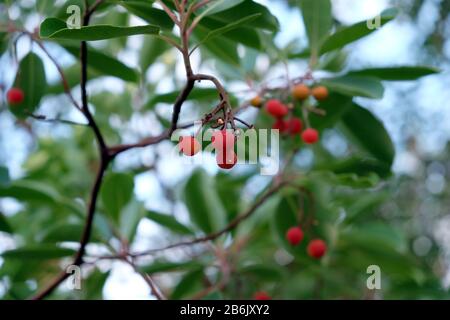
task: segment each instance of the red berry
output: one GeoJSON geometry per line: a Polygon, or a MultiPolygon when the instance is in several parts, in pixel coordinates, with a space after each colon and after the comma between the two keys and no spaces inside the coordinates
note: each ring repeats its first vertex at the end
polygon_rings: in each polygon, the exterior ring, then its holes
{"type": "Polygon", "coordinates": [[[319,139],[319,134],[317,130],[311,128],[307,128],[302,134],[302,138],[304,142],[308,144],[312,144],[316,143],[319,139]]]}
{"type": "Polygon", "coordinates": [[[286,238],[292,246],[296,246],[297,245],[302,241],[304,236],[303,232],[300,227],[291,227],[286,233],[286,238]]]}
{"type": "Polygon", "coordinates": [[[307,249],[308,255],[314,258],[319,259],[326,253],[327,248],[326,244],[323,240],[319,239],[315,239],[309,242],[307,249]]]}
{"type": "Polygon", "coordinates": [[[189,136],[183,136],[185,137],[180,137],[179,143],[178,145],[179,149],[184,155],[188,156],[192,156],[196,154],[200,151],[201,147],[200,143],[198,141],[195,137],[189,136]]]}
{"type": "Polygon", "coordinates": [[[297,118],[291,118],[287,123],[287,130],[291,135],[295,135],[301,132],[303,127],[303,123],[302,123],[301,119],[297,118]]]}
{"type": "Polygon", "coordinates": [[[260,291],[261,292],[256,292],[254,296],[254,299],[257,300],[271,300],[271,298],[266,292],[260,291]]]}
{"type": "Polygon", "coordinates": [[[287,106],[286,106],[278,100],[274,99],[270,100],[266,103],[266,111],[274,117],[277,118],[281,118],[288,114],[289,110],[287,106]]]}
{"type": "Polygon", "coordinates": [[[234,150],[235,140],[235,134],[228,130],[222,130],[220,131],[215,131],[213,134],[211,139],[213,147],[217,150],[224,152],[231,150],[234,150]]]}
{"type": "Polygon", "coordinates": [[[22,90],[18,88],[11,88],[7,93],[7,97],[8,103],[12,105],[16,105],[22,103],[24,99],[24,94],[22,90]]]}
{"type": "Polygon", "coordinates": [[[237,161],[237,157],[236,153],[232,150],[231,151],[221,152],[222,151],[217,151],[216,156],[216,161],[219,167],[227,170],[231,169],[236,165],[237,161]]]}
{"type": "Polygon", "coordinates": [[[272,129],[275,130],[279,130],[281,134],[282,133],[286,132],[286,131],[288,127],[287,122],[282,119],[277,119],[275,123],[273,124],[272,129]]]}

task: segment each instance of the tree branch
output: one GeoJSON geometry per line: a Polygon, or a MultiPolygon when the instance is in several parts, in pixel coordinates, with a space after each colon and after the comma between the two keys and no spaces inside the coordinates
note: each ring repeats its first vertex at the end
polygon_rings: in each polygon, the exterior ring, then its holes
{"type": "Polygon", "coordinates": [[[210,234],[203,237],[199,237],[192,240],[186,241],[181,242],[169,245],[165,247],[154,249],[144,251],[136,253],[130,253],[130,256],[137,257],[149,255],[163,251],[181,247],[188,246],[215,240],[221,236],[231,231],[237,227],[240,223],[252,216],[254,212],[270,198],[289,183],[284,181],[274,185],[249,208],[245,212],[238,216],[232,221],[223,229],[219,231],[210,234]]]}
{"type": "MultiPolygon", "coordinates": [[[[93,131],[98,144],[100,156],[100,163],[94,185],[91,192],[84,229],[80,241],[80,246],[72,264],[79,266],[83,263],[83,258],[87,244],[88,244],[91,236],[97,201],[104,175],[109,164],[112,159],[108,152],[108,147],[107,147],[102,134],[91,113],[88,106],[87,85],[87,45],[84,40],[81,44],[80,61],[81,59],[81,76],[82,106],[82,111],[88,121],[88,124],[93,131]]],[[[31,299],[38,300],[43,299],[52,293],[64,280],[68,278],[70,274],[66,273],[65,270],[44,289],[31,299]]],[[[85,26],[89,24],[90,17],[93,12],[86,9],[83,24],[85,26]]],[[[98,5],[103,1],[97,1],[96,4],[98,5]]],[[[94,6],[94,11],[96,7],[94,6]]]]}

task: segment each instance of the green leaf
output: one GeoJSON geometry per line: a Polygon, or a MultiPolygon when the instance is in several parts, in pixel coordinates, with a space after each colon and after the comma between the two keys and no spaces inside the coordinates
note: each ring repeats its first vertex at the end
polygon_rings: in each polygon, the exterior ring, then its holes
{"type": "Polygon", "coordinates": [[[140,52],[140,66],[144,75],[145,72],[157,59],[161,55],[171,47],[164,41],[155,37],[148,37],[144,39],[143,47],[140,52]]]}
{"type": "Polygon", "coordinates": [[[364,176],[371,175],[375,173],[381,177],[388,177],[391,173],[391,165],[387,163],[368,157],[364,157],[360,155],[356,155],[346,159],[323,163],[317,163],[315,167],[316,170],[329,170],[337,174],[355,174],[360,176],[364,176]]]}
{"type": "Polygon", "coordinates": [[[202,266],[200,262],[193,260],[189,260],[191,261],[181,262],[158,261],[156,261],[149,265],[139,268],[144,272],[150,275],[157,273],[170,272],[175,272],[182,271],[188,269],[198,269],[202,266]]]}
{"type": "Polygon", "coordinates": [[[332,127],[336,123],[340,120],[343,115],[352,107],[352,100],[350,97],[343,95],[337,93],[331,92],[329,97],[326,101],[321,101],[318,107],[326,112],[326,116],[323,116],[312,113],[309,116],[312,127],[316,128],[317,130],[321,130],[332,127]]]}
{"type": "Polygon", "coordinates": [[[226,217],[226,213],[215,188],[213,179],[203,170],[197,170],[192,175],[187,182],[184,190],[185,202],[192,220],[201,230],[208,234],[212,232],[220,229],[225,225],[226,217]]]}
{"type": "Polygon", "coordinates": [[[46,184],[40,182],[34,181],[23,180],[13,181],[10,186],[2,187],[0,185],[0,197],[11,197],[16,199],[20,201],[27,201],[39,202],[48,204],[48,203],[52,204],[58,202],[61,198],[58,192],[52,187],[46,184]]]}
{"type": "Polygon", "coordinates": [[[266,281],[275,282],[283,280],[283,272],[278,267],[274,266],[267,265],[261,264],[252,264],[254,265],[249,265],[239,269],[239,273],[244,275],[255,279],[259,281],[266,281]]]}
{"type": "MultiPolygon", "coordinates": [[[[339,49],[347,45],[364,37],[369,35],[378,30],[375,28],[369,29],[367,25],[367,20],[365,20],[350,26],[344,27],[340,29],[332,35],[326,39],[321,48],[321,54],[334,50],[339,49]]],[[[380,26],[384,26],[384,25],[392,20],[396,17],[396,12],[394,13],[391,11],[387,11],[381,15],[380,26]]]]}
{"type": "Polygon", "coordinates": [[[164,214],[153,211],[150,211],[146,213],[146,217],[153,221],[170,230],[176,233],[178,233],[184,235],[193,235],[194,233],[193,231],[184,225],[179,222],[176,218],[167,214],[164,214]]]}
{"type": "MultiPolygon", "coordinates": [[[[195,88],[189,96],[187,100],[202,101],[208,101],[218,99],[219,95],[216,89],[210,88],[195,88]]],[[[145,105],[145,109],[152,109],[159,103],[167,103],[172,104],[176,99],[180,91],[173,91],[167,93],[158,95],[154,95],[145,105]]]]}
{"type": "Polygon", "coordinates": [[[6,259],[35,260],[49,260],[62,258],[72,256],[75,252],[75,250],[67,248],[64,248],[52,245],[35,245],[31,246],[25,246],[20,248],[7,251],[3,252],[1,256],[6,259]]]}
{"type": "MultiPolygon", "coordinates": [[[[76,224],[72,223],[71,224],[63,223],[59,223],[50,227],[46,230],[42,232],[42,233],[39,237],[40,241],[46,243],[69,242],[79,242],[83,233],[85,225],[81,223],[76,224]]],[[[99,238],[97,236],[95,231],[89,240],[92,242],[99,242],[99,238]]]]}
{"type": "Polygon", "coordinates": [[[199,291],[202,287],[201,282],[203,278],[204,274],[202,268],[186,273],[177,285],[171,295],[171,300],[178,300],[186,297],[190,294],[194,294],[194,293],[199,291]]]}
{"type": "Polygon", "coordinates": [[[205,16],[212,15],[232,8],[240,4],[246,0],[218,0],[206,7],[204,11],[206,12],[205,16]]]}
{"type": "Polygon", "coordinates": [[[153,7],[151,1],[114,1],[118,4],[124,7],[129,12],[139,17],[149,23],[155,25],[159,26],[164,29],[172,29],[174,25],[173,21],[170,18],[164,11],[157,8],[153,7]]]}
{"type": "Polygon", "coordinates": [[[18,105],[11,106],[10,110],[18,117],[25,117],[29,114],[34,112],[38,107],[41,99],[45,93],[47,84],[44,66],[41,58],[33,53],[31,52],[21,60],[14,83],[14,87],[22,89],[24,93],[24,101],[18,105]]]}
{"type": "MultiPolygon", "coordinates": [[[[276,17],[272,14],[268,8],[262,5],[250,0],[245,0],[239,4],[227,9],[208,16],[202,20],[201,25],[210,19],[213,19],[227,24],[255,14],[262,14],[258,18],[248,23],[247,27],[251,28],[262,29],[267,30],[273,32],[277,32],[279,28],[279,24],[276,17]]],[[[229,2],[231,5],[231,1],[227,0],[224,2],[229,2]]]]}
{"type": "Polygon", "coordinates": [[[376,99],[381,99],[384,94],[384,88],[380,80],[376,78],[360,76],[354,76],[346,75],[341,77],[322,79],[321,83],[333,91],[346,95],[353,97],[355,96],[376,99]]]}
{"type": "MultiPolygon", "coordinates": [[[[206,37],[202,39],[198,45],[201,45],[212,39],[219,37],[219,36],[229,34],[230,31],[237,29],[237,37],[233,38],[244,44],[250,43],[250,47],[256,47],[258,50],[260,47],[260,41],[253,42],[249,42],[249,40],[258,40],[258,34],[256,33],[249,35],[245,34],[248,28],[239,28],[242,26],[246,25],[251,21],[255,20],[257,18],[262,15],[259,13],[255,14],[251,15],[238,20],[219,28],[213,30],[207,33],[206,37]]],[[[249,31],[254,31],[250,29],[249,31]]]]}
{"type": "Polygon", "coordinates": [[[378,79],[389,81],[409,81],[419,79],[419,78],[434,74],[441,72],[439,69],[431,67],[423,66],[401,66],[397,67],[375,68],[364,69],[351,71],[348,75],[355,76],[366,76],[380,78],[378,79]]]}
{"type": "MultiPolygon", "coordinates": [[[[102,52],[96,50],[92,48],[88,48],[88,66],[98,74],[108,75],[116,77],[125,81],[138,82],[139,78],[139,74],[137,71],[114,58],[102,52]]],[[[78,44],[64,45],[64,48],[75,57],[79,58],[79,53],[80,49],[78,44]]]]}
{"type": "Polygon", "coordinates": [[[306,30],[308,35],[309,45],[311,52],[312,61],[316,61],[319,53],[320,47],[324,39],[330,32],[332,25],[332,10],[330,0],[301,0],[300,5],[306,30]]]}
{"type": "Polygon", "coordinates": [[[132,243],[136,234],[139,223],[141,219],[145,217],[146,213],[144,206],[138,201],[134,199],[126,205],[121,214],[120,233],[123,236],[131,243],[132,243]]]}
{"type": "Polygon", "coordinates": [[[349,134],[353,140],[372,156],[390,166],[392,165],[395,154],[395,149],[392,141],[382,122],[375,117],[371,112],[355,104],[350,111],[343,116],[342,121],[345,127],[345,132],[349,134]]]}
{"type": "Polygon", "coordinates": [[[0,212],[0,231],[8,233],[12,233],[13,231],[13,230],[10,225],[6,217],[3,213],[0,212]]]}
{"type": "Polygon", "coordinates": [[[42,38],[59,39],[79,40],[84,41],[94,41],[143,34],[156,35],[159,33],[159,27],[152,25],[129,27],[120,27],[109,25],[97,25],[82,27],[79,29],[68,29],[65,22],[56,18],[48,18],[42,22],[40,29],[40,35],[42,38]]]}
{"type": "Polygon", "coordinates": [[[120,222],[120,218],[122,210],[129,203],[132,198],[134,189],[134,180],[132,176],[128,174],[122,173],[109,173],[105,178],[101,190],[101,198],[105,209],[109,216],[116,222],[120,222]]]}

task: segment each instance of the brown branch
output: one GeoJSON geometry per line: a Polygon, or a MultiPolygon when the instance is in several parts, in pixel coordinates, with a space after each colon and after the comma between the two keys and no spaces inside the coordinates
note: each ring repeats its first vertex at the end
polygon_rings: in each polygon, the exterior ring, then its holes
{"type": "Polygon", "coordinates": [[[141,271],[133,262],[128,260],[129,259],[123,259],[123,262],[124,261],[130,265],[136,273],[140,275],[148,285],[150,289],[152,294],[159,300],[167,300],[167,299],[158,287],[152,277],[146,273],[141,271]]]}
{"type": "MultiPolygon", "coordinates": [[[[89,242],[92,230],[96,207],[98,197],[105,172],[112,158],[109,154],[104,138],[91,113],[88,106],[87,85],[87,45],[84,40],[81,44],[80,61],[81,59],[81,73],[82,111],[88,121],[88,125],[93,131],[98,144],[100,156],[100,164],[93,188],[92,188],[90,197],[84,229],[80,241],[80,246],[75,256],[72,264],[79,266],[83,264],[83,258],[86,247],[89,242]]],[[[69,274],[64,271],[44,289],[32,298],[34,300],[38,300],[43,299],[49,295],[65,280],[69,277],[69,274]]],[[[87,8],[84,18],[83,25],[85,26],[89,24],[90,16],[95,11],[89,11],[87,8]]],[[[101,1],[96,2],[101,3],[101,1]]]]}

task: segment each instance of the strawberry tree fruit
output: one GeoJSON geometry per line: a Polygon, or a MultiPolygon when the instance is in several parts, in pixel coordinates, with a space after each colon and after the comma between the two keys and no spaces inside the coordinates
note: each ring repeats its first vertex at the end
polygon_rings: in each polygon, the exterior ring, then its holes
{"type": "Polygon", "coordinates": [[[180,151],[185,155],[188,156],[193,156],[199,152],[201,148],[201,146],[199,142],[195,137],[189,136],[185,136],[180,138],[178,146],[180,151]]]}
{"type": "Polygon", "coordinates": [[[252,100],[251,98],[250,104],[255,107],[258,108],[260,108],[261,107],[263,103],[263,99],[259,96],[255,96],[252,100]]]}
{"type": "Polygon", "coordinates": [[[292,96],[297,100],[306,100],[311,95],[311,91],[309,87],[303,84],[297,84],[292,90],[292,96]]]}
{"type": "Polygon", "coordinates": [[[229,170],[233,168],[236,164],[238,159],[236,154],[233,150],[229,150],[224,152],[222,151],[216,151],[216,161],[218,165],[221,169],[229,170]]]}
{"type": "Polygon", "coordinates": [[[255,293],[254,298],[256,300],[271,300],[272,298],[267,293],[263,291],[260,291],[255,293]]]}
{"type": "Polygon", "coordinates": [[[19,88],[11,88],[7,93],[7,100],[10,105],[17,105],[23,102],[24,100],[24,92],[19,88]]]}
{"type": "Polygon", "coordinates": [[[329,92],[327,88],[323,86],[318,86],[312,89],[312,94],[316,100],[321,101],[325,100],[328,98],[329,94],[329,92]]]}
{"type": "Polygon", "coordinates": [[[299,244],[300,244],[304,237],[304,234],[301,228],[299,227],[291,227],[286,233],[286,238],[288,241],[292,246],[296,246],[299,244]]]}
{"type": "Polygon", "coordinates": [[[266,104],[266,111],[271,115],[276,118],[281,118],[287,115],[289,111],[288,107],[285,105],[280,101],[276,99],[270,99],[266,104]]]}
{"type": "Polygon", "coordinates": [[[315,239],[310,241],[307,247],[307,252],[310,257],[317,259],[319,259],[324,256],[327,250],[327,248],[326,244],[323,240],[319,239],[315,239]]]}
{"type": "Polygon", "coordinates": [[[282,119],[277,119],[273,125],[272,128],[274,130],[279,130],[281,134],[282,133],[285,133],[287,131],[288,127],[288,123],[282,119]]]}
{"type": "Polygon", "coordinates": [[[307,144],[313,144],[317,143],[319,139],[319,135],[318,131],[312,128],[309,128],[304,131],[303,132],[301,136],[303,141],[307,144]]]}
{"type": "Polygon", "coordinates": [[[303,125],[301,119],[297,118],[293,118],[288,121],[287,122],[287,130],[290,135],[294,135],[298,134],[302,131],[303,125]]]}
{"type": "Polygon", "coordinates": [[[216,150],[217,151],[224,152],[228,151],[233,150],[235,145],[236,137],[232,131],[231,130],[227,130],[223,129],[225,130],[215,131],[213,134],[211,140],[213,146],[216,150]]]}

